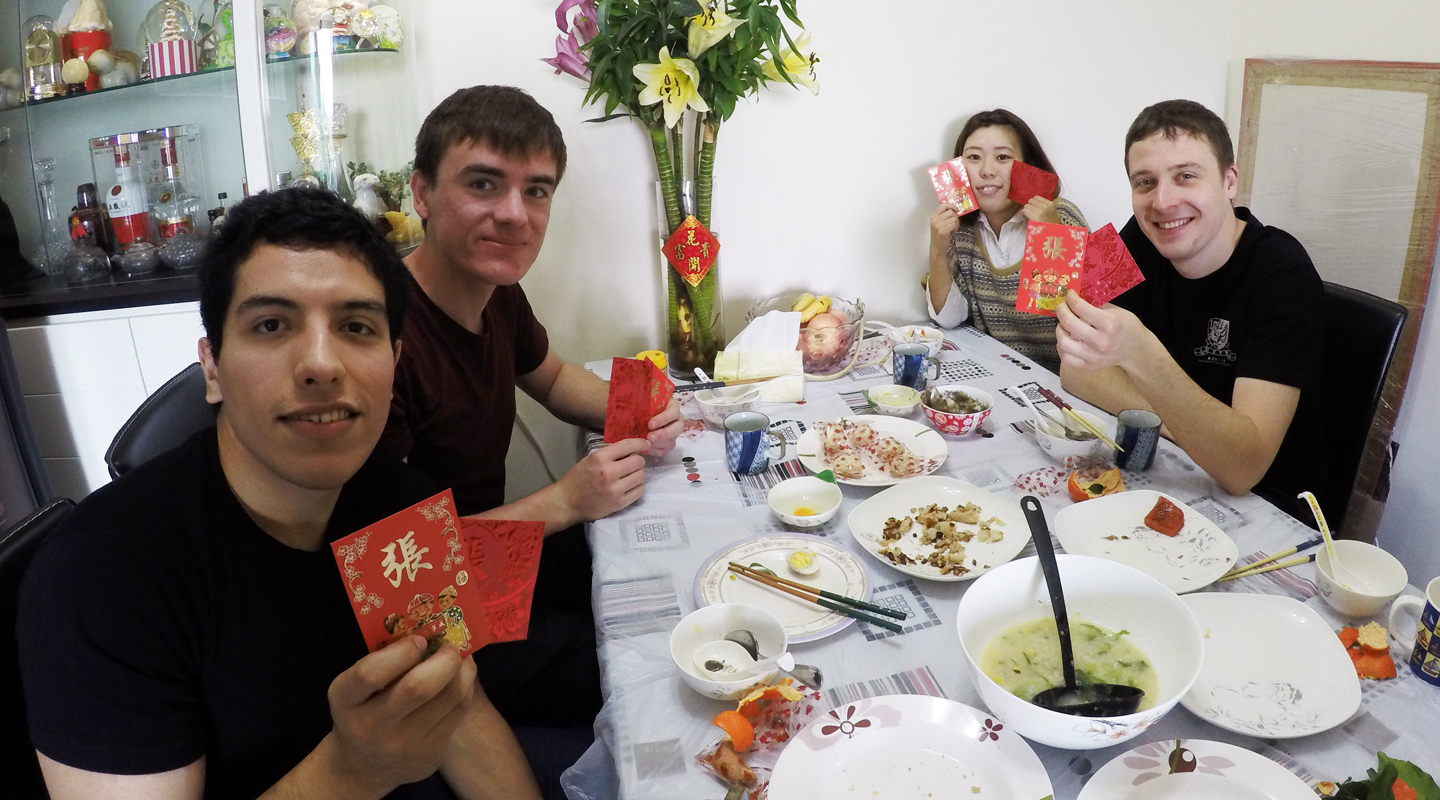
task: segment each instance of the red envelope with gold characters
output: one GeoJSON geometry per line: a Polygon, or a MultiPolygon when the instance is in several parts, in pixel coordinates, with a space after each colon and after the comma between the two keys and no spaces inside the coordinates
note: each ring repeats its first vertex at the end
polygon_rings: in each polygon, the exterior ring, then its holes
{"type": "Polygon", "coordinates": [[[1083,274],[1086,245],[1088,234],[1086,228],[1031,221],[1027,225],[1027,234],[1015,309],[1019,311],[1054,317],[1067,289],[1078,287],[1083,274]]]}
{"type": "Polygon", "coordinates": [[[651,361],[617,357],[613,359],[607,402],[607,408],[603,439],[608,444],[631,438],[645,438],[649,432],[648,422],[667,407],[674,392],[674,384],[651,361]]]}
{"type": "Polygon", "coordinates": [[[933,167],[928,170],[934,189],[940,202],[954,206],[960,215],[976,210],[978,205],[961,157],[952,160],[933,167]]]}
{"type": "Polygon", "coordinates": [[[492,642],[525,638],[544,527],[542,522],[461,519],[455,515],[452,493],[448,490],[332,543],[333,552],[366,644],[372,652],[415,633],[427,639],[427,656],[448,641],[466,655],[492,642]]]}
{"type": "Polygon", "coordinates": [[[1010,189],[1007,198],[1022,206],[1035,196],[1040,196],[1048,200],[1055,200],[1059,179],[1055,174],[1019,161],[1013,161],[1010,176],[1010,189]]]}
{"type": "Polygon", "coordinates": [[[1084,256],[1084,274],[1077,292],[1084,299],[1097,307],[1105,304],[1142,282],[1144,277],[1120,236],[1110,223],[1090,235],[1084,256]]]}

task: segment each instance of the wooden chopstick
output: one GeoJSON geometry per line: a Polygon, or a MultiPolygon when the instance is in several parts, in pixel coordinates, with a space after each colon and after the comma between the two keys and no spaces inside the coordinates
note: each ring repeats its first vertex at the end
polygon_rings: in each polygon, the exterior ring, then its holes
{"type": "Polygon", "coordinates": [[[1043,387],[1038,387],[1039,393],[1063,411],[1066,417],[1072,420],[1099,439],[1112,449],[1122,452],[1125,450],[1121,446],[1085,418],[1055,393],[1043,387]]]}
{"type": "MultiPolygon", "coordinates": [[[[900,620],[907,620],[908,614],[844,596],[774,575],[761,573],[767,577],[791,587],[868,611],[880,614],[900,620]]],[[[760,572],[759,570],[731,561],[728,565],[744,572],[760,572]]]]}
{"type": "Polygon", "coordinates": [[[1252,570],[1247,570],[1236,573],[1227,574],[1218,579],[1218,581],[1226,581],[1249,577],[1310,562],[1316,559],[1315,553],[1305,556],[1278,562],[1252,570]]]}
{"type": "Polygon", "coordinates": [[[1322,536],[1307,541],[1244,565],[1238,565],[1227,573],[1226,576],[1237,575],[1247,572],[1276,560],[1312,548],[1324,542],[1322,536]]]}
{"type": "Polygon", "coordinates": [[[785,585],[767,575],[731,564],[730,570],[770,587],[852,618],[898,633],[904,632],[902,627],[894,622],[871,616],[850,606],[828,600],[785,585]]]}

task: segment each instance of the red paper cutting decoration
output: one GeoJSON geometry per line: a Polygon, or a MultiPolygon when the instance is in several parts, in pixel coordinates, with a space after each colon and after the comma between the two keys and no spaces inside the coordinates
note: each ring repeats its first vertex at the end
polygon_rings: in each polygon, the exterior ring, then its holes
{"type": "Polygon", "coordinates": [[[686,282],[693,287],[698,287],[716,260],[720,244],[713,234],[694,216],[689,215],[663,245],[665,257],[686,282]]]}

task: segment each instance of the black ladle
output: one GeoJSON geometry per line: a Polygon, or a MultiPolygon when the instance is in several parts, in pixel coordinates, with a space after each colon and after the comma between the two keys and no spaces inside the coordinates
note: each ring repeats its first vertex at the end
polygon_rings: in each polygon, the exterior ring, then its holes
{"type": "Polygon", "coordinates": [[[1135,713],[1144,695],[1143,690],[1130,686],[1111,684],[1095,684],[1077,685],[1069,623],[1056,556],[1048,527],[1038,500],[1032,496],[1026,496],[1021,501],[1043,571],[1056,621],[1065,685],[1040,692],[1031,700],[1035,705],[1061,713],[1089,717],[1113,717],[1135,713]]]}

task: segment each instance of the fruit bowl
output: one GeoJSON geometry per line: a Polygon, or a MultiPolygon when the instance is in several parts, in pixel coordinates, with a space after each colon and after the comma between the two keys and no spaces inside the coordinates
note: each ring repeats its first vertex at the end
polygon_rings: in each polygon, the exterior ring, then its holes
{"type": "MultiPolygon", "coordinates": [[[[847,368],[859,346],[863,331],[864,303],[859,299],[851,301],[832,296],[830,309],[826,313],[832,315],[835,324],[827,326],[815,326],[814,321],[800,329],[798,346],[802,354],[804,373],[814,376],[829,376],[842,372],[847,368]]],[[[803,293],[791,292],[772,297],[754,305],[747,316],[747,323],[774,310],[789,311],[803,293]]]]}

